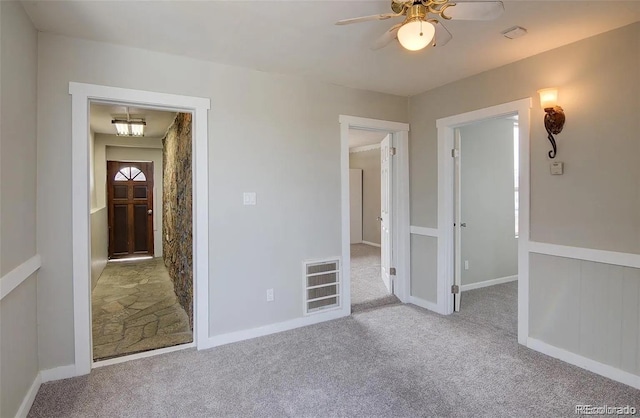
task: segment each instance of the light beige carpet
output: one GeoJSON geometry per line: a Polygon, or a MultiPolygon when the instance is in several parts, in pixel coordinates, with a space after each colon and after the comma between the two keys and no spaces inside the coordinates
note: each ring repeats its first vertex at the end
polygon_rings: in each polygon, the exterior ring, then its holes
{"type": "Polygon", "coordinates": [[[192,335],[187,314],[177,301],[171,280],[161,258],[145,260],[109,262],[100,277],[92,293],[93,351],[95,360],[103,359],[192,342],[192,335]]]}
{"type": "Polygon", "coordinates": [[[381,278],[381,261],[380,248],[364,244],[352,244],[351,249],[351,300],[352,312],[356,312],[381,306],[400,302],[394,295],[389,294],[381,278]]]}
{"type": "Polygon", "coordinates": [[[411,305],[396,304],[355,314],[349,317],[201,351],[191,349],[95,369],[87,376],[42,384],[28,417],[316,417],[574,417],[576,404],[640,407],[640,391],[559,361],[521,346],[511,333],[454,315],[441,316],[411,305]]]}

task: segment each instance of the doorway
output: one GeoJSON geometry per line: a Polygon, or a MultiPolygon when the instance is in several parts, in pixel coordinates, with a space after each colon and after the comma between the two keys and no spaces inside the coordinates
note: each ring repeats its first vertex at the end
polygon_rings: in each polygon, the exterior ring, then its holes
{"type": "Polygon", "coordinates": [[[106,260],[106,264],[92,270],[92,323],[93,361],[99,362],[139,353],[187,344],[193,341],[192,322],[193,302],[192,229],[191,114],[151,109],[124,103],[91,102],[90,121],[92,150],[91,219],[92,267],[106,260]],[[136,121],[139,131],[134,134],[132,129],[118,127],[118,122],[136,121]],[[108,252],[100,252],[104,239],[108,239],[108,252]],[[102,218],[106,208],[107,222],[102,218]],[[156,252],[155,238],[159,238],[156,252]]]}
{"type": "Polygon", "coordinates": [[[343,293],[351,311],[355,312],[405,300],[408,295],[409,267],[408,168],[408,124],[353,117],[341,116],[343,209],[343,293]]]}
{"type": "MultiPolygon", "coordinates": [[[[89,106],[91,102],[114,103],[125,103],[159,110],[189,113],[192,117],[193,139],[192,145],[193,189],[193,280],[194,286],[192,298],[194,306],[193,326],[193,336],[196,346],[200,349],[210,346],[208,331],[208,216],[208,120],[207,115],[211,100],[202,98],[70,82],[69,89],[72,99],[72,187],[73,193],[72,210],[73,214],[72,231],[74,308],[73,313],[75,357],[73,375],[77,376],[90,373],[92,367],[173,351],[173,348],[151,351],[94,364],[92,353],[92,323],[90,302],[91,290],[91,253],[94,249],[91,244],[90,219],[91,196],[90,191],[90,157],[93,153],[87,135],[90,131],[89,106]]],[[[183,349],[195,344],[185,344],[174,349],[183,349]]],[[[154,246],[157,252],[157,240],[154,246]]]]}
{"type": "Polygon", "coordinates": [[[115,161],[107,161],[107,176],[109,247],[109,259],[151,256],[154,255],[153,195],[154,186],[153,177],[153,162],[135,161],[131,162],[115,161]]]}
{"type": "Polygon", "coordinates": [[[455,128],[454,135],[455,146],[454,150],[454,221],[455,225],[454,268],[454,285],[459,291],[453,293],[455,311],[459,317],[472,322],[487,325],[517,336],[518,224],[518,197],[519,145],[518,115],[514,114],[478,121],[455,128]]]}
{"type": "Polygon", "coordinates": [[[519,152],[518,177],[518,210],[517,275],[518,280],[517,297],[517,334],[519,344],[526,344],[528,333],[528,295],[529,285],[528,281],[529,269],[528,251],[529,241],[529,135],[531,99],[528,98],[437,120],[438,138],[438,244],[437,289],[438,294],[437,311],[446,315],[454,312],[456,300],[465,300],[459,298],[460,282],[456,277],[456,243],[461,242],[459,236],[461,227],[459,208],[456,208],[455,168],[456,156],[455,146],[456,138],[456,129],[481,121],[508,116],[517,115],[518,125],[518,148],[519,152]]]}
{"type": "Polygon", "coordinates": [[[351,241],[351,306],[352,312],[399,302],[398,298],[393,294],[393,275],[391,271],[392,248],[391,237],[392,230],[391,219],[391,198],[393,191],[391,172],[392,156],[392,133],[355,129],[350,129],[349,138],[351,241]]]}

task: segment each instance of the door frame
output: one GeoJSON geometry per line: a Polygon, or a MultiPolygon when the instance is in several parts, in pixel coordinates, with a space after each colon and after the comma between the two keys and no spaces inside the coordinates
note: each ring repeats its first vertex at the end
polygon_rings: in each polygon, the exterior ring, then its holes
{"type": "Polygon", "coordinates": [[[69,82],[69,93],[72,97],[72,171],[72,267],[74,320],[75,376],[89,374],[94,365],[92,353],[91,278],[90,200],[89,117],[91,102],[95,102],[137,105],[155,109],[188,113],[192,113],[192,124],[193,210],[193,246],[194,324],[193,335],[195,346],[199,349],[205,348],[209,333],[209,297],[208,260],[209,256],[208,199],[208,113],[211,99],[113,87],[82,83],[69,82]]]}
{"type": "Polygon", "coordinates": [[[393,287],[394,293],[403,303],[409,302],[410,288],[410,224],[409,191],[409,157],[408,140],[409,124],[397,122],[343,115],[339,115],[341,146],[341,203],[342,237],[342,293],[345,304],[344,308],[349,315],[351,311],[350,270],[351,261],[350,250],[350,204],[349,181],[349,129],[354,128],[388,133],[392,134],[393,145],[396,149],[395,160],[392,165],[393,187],[392,207],[393,211],[392,262],[396,268],[396,274],[393,287]]]}
{"type": "MultiPolygon", "coordinates": [[[[150,164],[150,172],[145,173],[146,177],[151,178],[145,181],[148,188],[147,201],[151,203],[151,215],[147,219],[147,236],[149,257],[155,257],[155,232],[154,228],[155,208],[155,199],[154,192],[155,188],[154,175],[154,161],[126,161],[110,160],[106,159],[107,175],[106,181],[107,187],[107,197],[106,201],[107,205],[108,233],[108,259],[124,259],[141,256],[134,253],[123,257],[114,257],[114,248],[115,244],[113,238],[115,233],[113,226],[115,214],[113,206],[114,194],[113,186],[114,181],[113,174],[110,170],[110,163],[123,164],[150,164]]],[[[127,234],[132,233],[128,229],[127,234]]]]}
{"type": "Polygon", "coordinates": [[[456,128],[476,122],[508,115],[517,114],[519,127],[519,224],[518,259],[518,342],[525,345],[528,336],[529,296],[529,260],[530,212],[530,110],[532,106],[532,98],[527,98],[448,117],[436,120],[438,136],[438,233],[437,256],[437,308],[439,313],[445,315],[453,313],[454,305],[451,289],[454,279],[454,160],[451,153],[454,146],[454,132],[456,128]]]}

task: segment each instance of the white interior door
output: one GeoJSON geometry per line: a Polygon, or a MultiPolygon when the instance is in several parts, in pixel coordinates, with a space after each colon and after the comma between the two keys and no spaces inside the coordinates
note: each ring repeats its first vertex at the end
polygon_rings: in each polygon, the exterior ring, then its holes
{"type": "Polygon", "coordinates": [[[363,239],[363,185],[362,181],[363,177],[363,169],[350,169],[350,244],[357,244],[362,243],[363,239]]]}
{"type": "Polygon", "coordinates": [[[392,212],[392,194],[391,179],[392,167],[391,150],[392,144],[391,133],[381,141],[381,214],[380,218],[381,224],[381,271],[382,279],[389,293],[393,293],[392,277],[390,272],[392,261],[392,212]]]}
{"type": "Polygon", "coordinates": [[[455,128],[454,135],[454,150],[453,154],[454,160],[454,248],[454,286],[458,289],[457,293],[453,293],[454,301],[454,312],[460,312],[461,297],[460,286],[461,288],[462,265],[461,253],[462,247],[461,242],[462,228],[466,226],[462,223],[461,216],[461,166],[460,162],[461,156],[461,145],[460,130],[455,128]]]}

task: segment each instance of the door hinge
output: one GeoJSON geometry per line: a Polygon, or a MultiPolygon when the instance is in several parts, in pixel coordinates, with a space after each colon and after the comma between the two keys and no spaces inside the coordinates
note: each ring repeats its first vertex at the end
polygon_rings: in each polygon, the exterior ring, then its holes
{"type": "Polygon", "coordinates": [[[395,276],[396,274],[396,269],[395,267],[391,267],[389,270],[389,274],[392,276],[395,276]]]}
{"type": "Polygon", "coordinates": [[[451,152],[452,157],[455,158],[459,157],[460,155],[460,153],[458,149],[452,149],[451,152]]]}
{"type": "Polygon", "coordinates": [[[451,289],[451,293],[456,294],[460,293],[459,290],[459,286],[457,285],[452,285],[451,289]]]}
{"type": "Polygon", "coordinates": [[[395,147],[390,147],[389,149],[391,157],[392,156],[396,155],[396,149],[395,147]]]}

